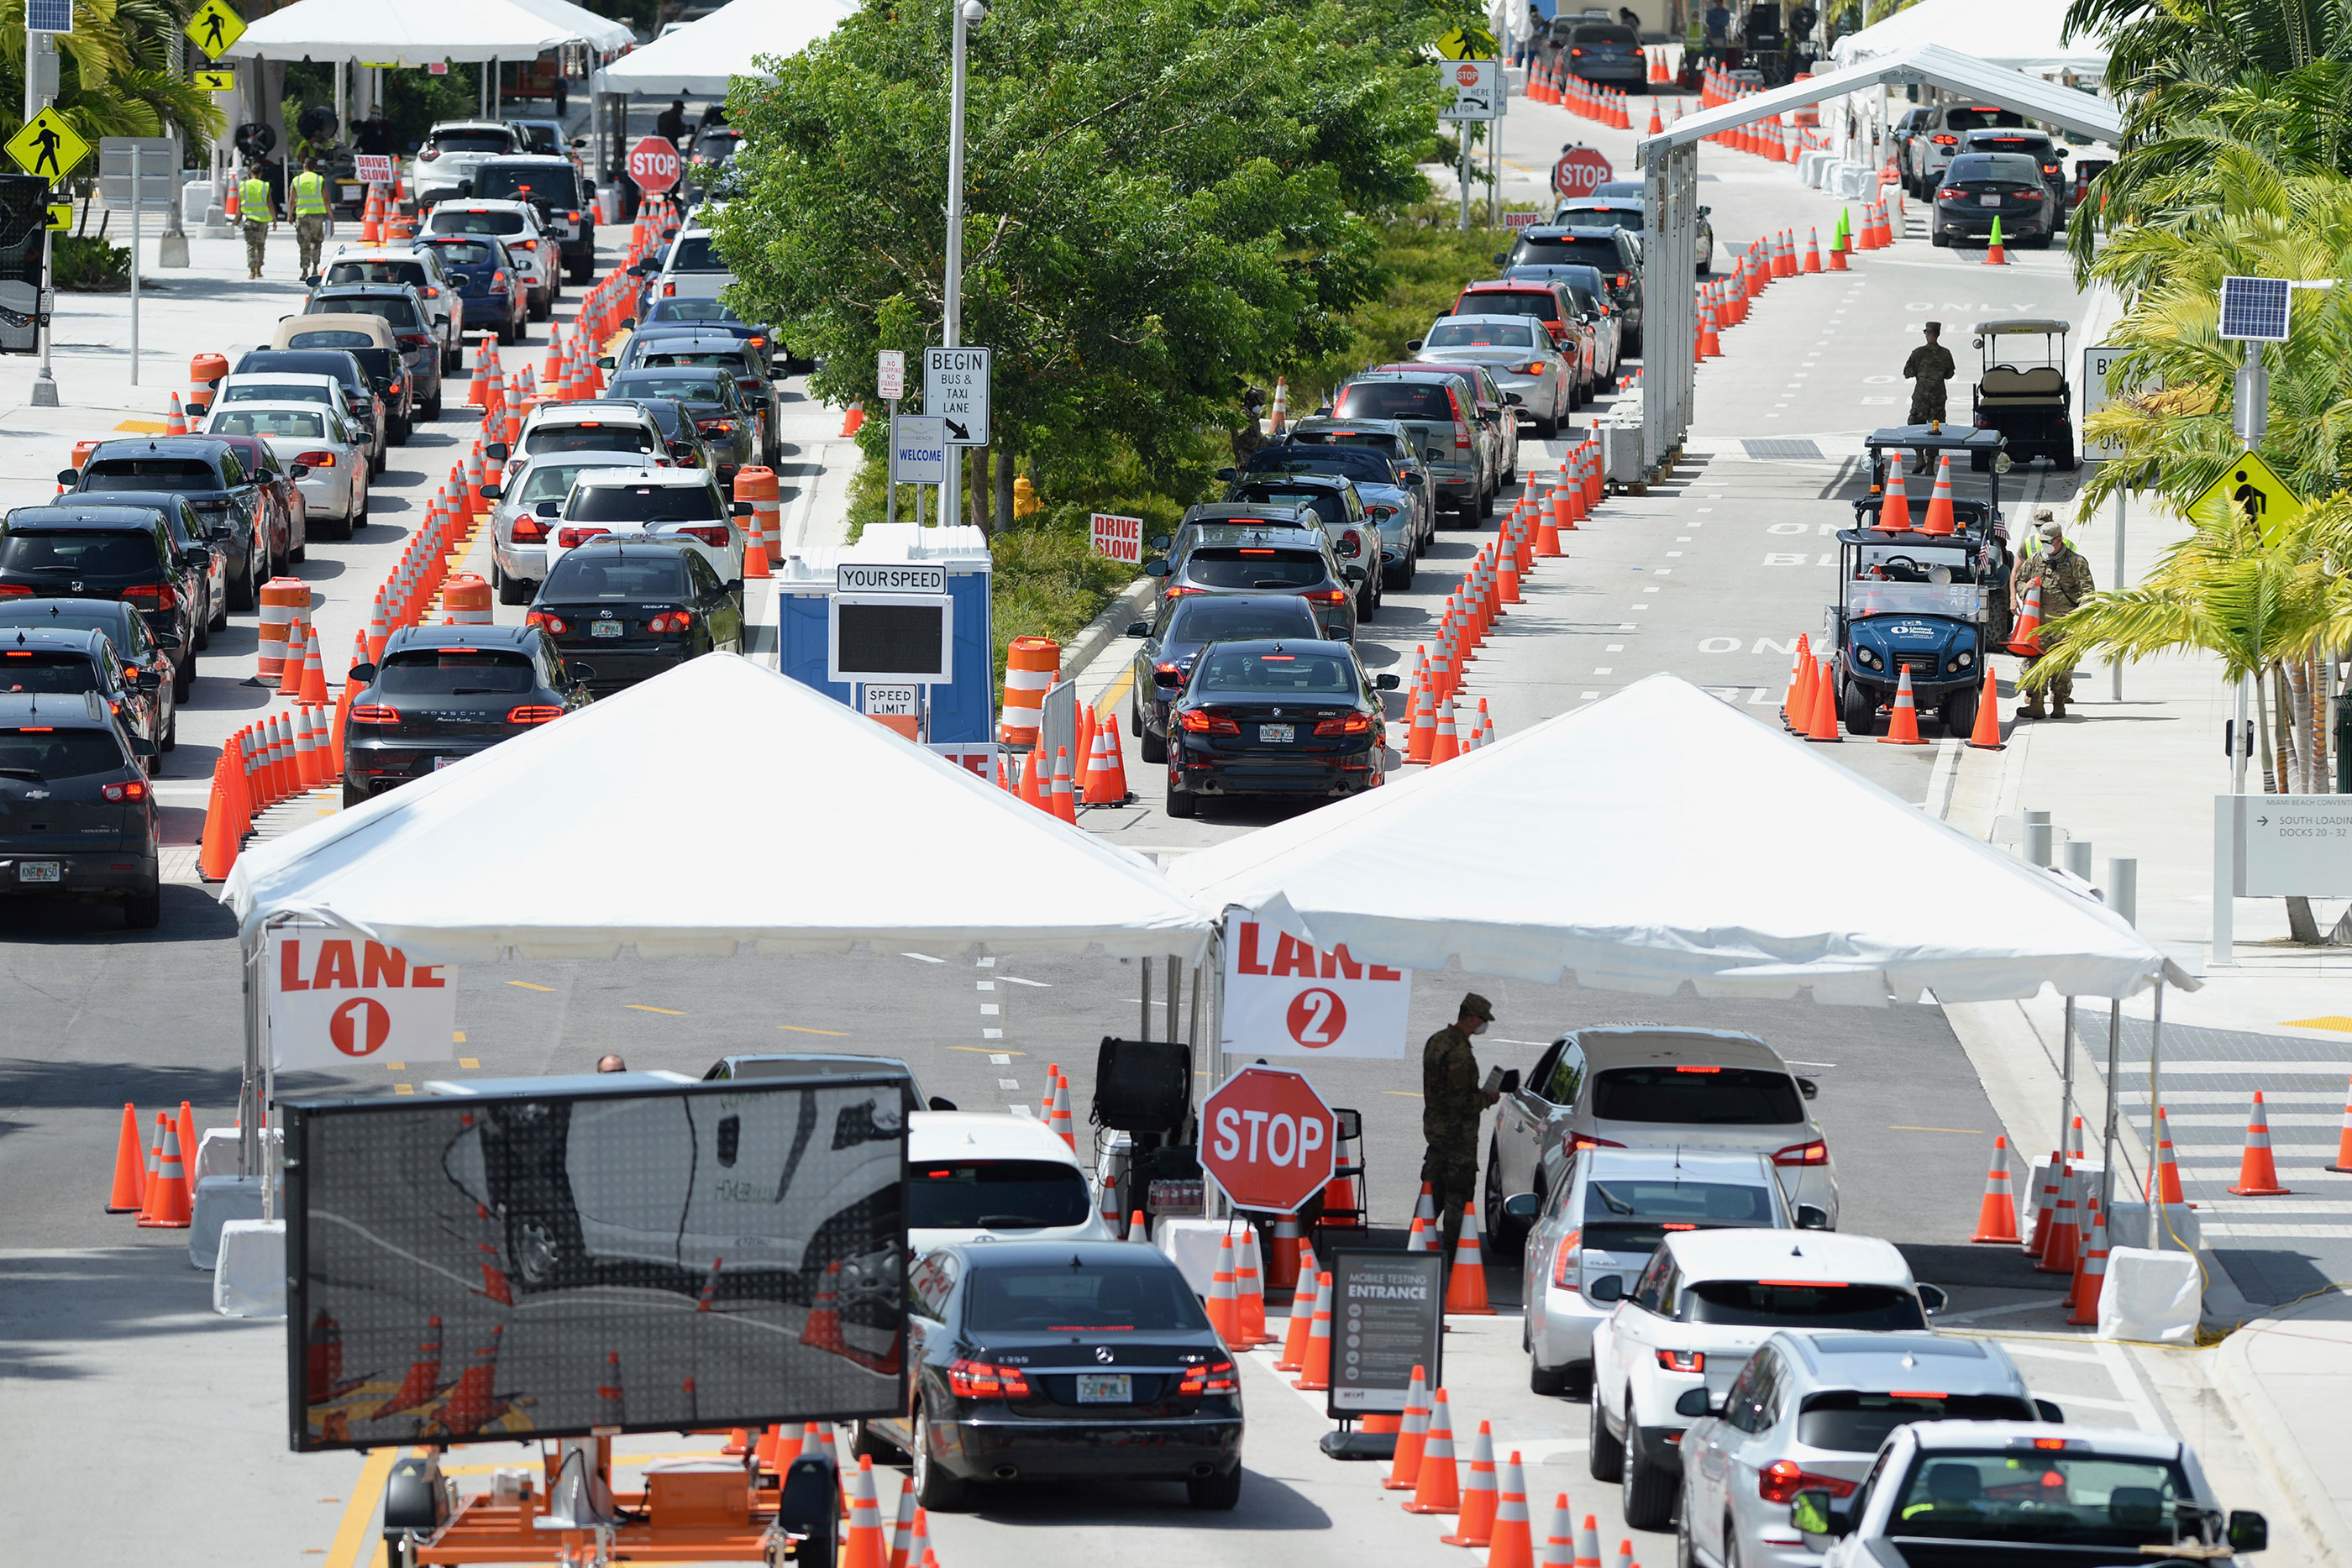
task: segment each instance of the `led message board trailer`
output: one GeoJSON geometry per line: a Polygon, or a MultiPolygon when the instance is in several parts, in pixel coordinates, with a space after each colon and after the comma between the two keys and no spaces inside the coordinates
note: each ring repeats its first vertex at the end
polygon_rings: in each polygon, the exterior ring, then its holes
{"type": "Polygon", "coordinates": [[[869,1075],[695,1083],[574,1075],[457,1096],[296,1103],[286,1106],[289,1433],[294,1450],[560,1437],[882,1416],[905,1409],[904,1318],[906,1078],[879,1071],[869,1075]]]}
{"type": "Polygon", "coordinates": [[[953,682],[954,606],[952,599],[943,593],[836,592],[828,599],[827,679],[837,682],[866,681],[898,684],[948,685],[953,682]]]}

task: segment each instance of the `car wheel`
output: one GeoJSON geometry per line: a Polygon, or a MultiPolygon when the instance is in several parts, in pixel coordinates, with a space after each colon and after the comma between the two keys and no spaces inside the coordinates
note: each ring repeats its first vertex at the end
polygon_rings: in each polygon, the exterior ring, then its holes
{"type": "Polygon", "coordinates": [[[1539,1396],[1557,1396],[1563,1395],[1567,1389],[1567,1375],[1564,1367],[1545,1367],[1530,1351],[1529,1370],[1529,1385],[1531,1392],[1539,1396]]]}
{"type": "Polygon", "coordinates": [[[193,654],[175,668],[173,682],[173,701],[184,704],[190,700],[196,674],[196,661],[193,654]]]}
{"type": "Polygon", "coordinates": [[[445,349],[441,356],[441,368],[444,374],[455,373],[462,368],[462,351],[460,348],[449,347],[445,349]]]}
{"type": "Polygon", "coordinates": [[[1840,695],[1839,715],[1849,734],[1858,737],[1874,735],[1878,730],[1877,704],[1873,690],[1859,681],[1848,681],[1840,695]]]}
{"type": "Polygon", "coordinates": [[[367,524],[372,494],[365,483],[358,485],[358,499],[345,520],[344,538],[348,539],[367,524]]]}
{"type": "Polygon", "coordinates": [[[938,1464],[933,1455],[932,1436],[927,1410],[918,1404],[913,1423],[914,1448],[911,1456],[911,1483],[918,1504],[929,1511],[955,1511],[966,1504],[967,1484],[938,1464]]]}
{"type": "Polygon", "coordinates": [[[551,288],[546,297],[532,300],[529,308],[529,319],[535,321],[542,321],[551,319],[553,301],[553,292],[551,288]]]}
{"type": "Polygon", "coordinates": [[[2080,456],[2076,450],[2070,444],[2053,458],[2053,465],[2063,472],[2078,472],[2080,465],[2080,456]]]}
{"type": "Polygon", "coordinates": [[[1166,738],[1145,725],[1141,729],[1139,743],[1139,758],[1148,765],[1164,765],[1168,760],[1166,738]]]}
{"type": "Polygon", "coordinates": [[[1176,784],[1174,772],[1171,767],[1166,795],[1166,812],[1169,817],[1176,819],[1192,819],[1196,816],[1198,797],[1195,792],[1182,789],[1176,784]]]}
{"type": "Polygon", "coordinates": [[[394,416],[390,423],[390,437],[392,445],[405,445],[410,440],[414,432],[414,417],[394,416]]]}
{"type": "Polygon", "coordinates": [[[1625,1416],[1626,1433],[1621,1479],[1621,1513],[1626,1524],[1635,1529],[1658,1530],[1671,1521],[1679,1478],[1656,1464],[1649,1456],[1629,1401],[1625,1416]]]}
{"type": "Polygon", "coordinates": [[[342,810],[351,810],[362,803],[369,798],[368,793],[363,788],[353,785],[347,781],[341,787],[342,810]]]}
{"type": "Polygon", "coordinates": [[[1381,606],[1381,597],[1376,591],[1380,573],[1368,576],[1366,585],[1356,595],[1359,623],[1375,619],[1381,606]]]}
{"type": "Polygon", "coordinates": [[[511,346],[520,342],[520,328],[510,316],[507,323],[499,329],[497,335],[498,340],[501,345],[511,346]]]}
{"type": "Polygon", "coordinates": [[[1966,737],[1972,734],[1980,700],[1980,690],[1973,685],[1956,692],[1946,697],[1939,706],[1938,711],[1945,734],[1948,737],[1966,737]]]}
{"type": "Polygon", "coordinates": [[[1478,498],[1472,522],[1474,527],[1477,519],[1491,517],[1494,513],[1497,486],[1483,491],[1478,498]]]}
{"type": "Polygon", "coordinates": [[[225,624],[226,620],[226,611],[214,608],[208,603],[205,615],[193,619],[191,630],[194,647],[199,651],[206,649],[211,639],[211,633],[215,624],[225,624]]]}
{"type": "Polygon", "coordinates": [[[307,561],[307,526],[300,540],[292,547],[288,553],[288,559],[290,562],[300,563],[307,561]]]}
{"type": "Polygon", "coordinates": [[[1594,1479],[1606,1481],[1620,1479],[1623,1458],[1622,1444],[1609,1433],[1602,1405],[1596,1396],[1591,1401],[1588,1445],[1588,1470],[1594,1479]]]}
{"type": "Polygon", "coordinates": [[[242,571],[231,575],[228,580],[228,591],[229,609],[237,612],[249,612],[257,607],[257,563],[248,559],[242,571]]]}
{"type": "Polygon", "coordinates": [[[155,928],[160,924],[160,885],[129,895],[124,904],[125,925],[129,929],[148,930],[155,928]]]}
{"type": "Polygon", "coordinates": [[[1237,1462],[1232,1469],[1203,1478],[1188,1478],[1186,1482],[1188,1501],[1193,1509],[1204,1511],[1230,1511],[1237,1506],[1242,1488],[1242,1469],[1237,1462]]]}
{"type": "Polygon", "coordinates": [[[537,585],[530,580],[518,579],[501,574],[498,585],[499,603],[509,605],[524,605],[530,602],[537,585]]]}
{"type": "Polygon", "coordinates": [[[1949,235],[1941,229],[1931,225],[1930,240],[1933,246],[1940,248],[1949,248],[1951,243],[1949,235]]]}
{"type": "Polygon", "coordinates": [[[442,391],[437,386],[431,402],[423,409],[423,415],[426,420],[438,421],[443,415],[444,402],[442,391]]]}
{"type": "Polygon", "coordinates": [[[175,699],[171,715],[167,721],[159,749],[167,753],[176,750],[177,739],[177,707],[175,699]]]}
{"type": "Polygon", "coordinates": [[[1536,422],[1536,434],[1538,439],[1545,440],[1555,439],[1559,434],[1559,419],[1556,416],[1546,418],[1539,417],[1536,422]]]}

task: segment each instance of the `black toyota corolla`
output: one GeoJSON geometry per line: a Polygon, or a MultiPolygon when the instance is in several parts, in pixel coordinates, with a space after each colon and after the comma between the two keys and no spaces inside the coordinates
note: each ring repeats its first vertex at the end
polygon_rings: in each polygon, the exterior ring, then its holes
{"type": "Polygon", "coordinates": [[[866,1435],[909,1454],[918,1502],[936,1511],[969,1504],[975,1483],[1032,1479],[1143,1479],[1184,1482],[1193,1507],[1231,1510],[1240,1498],[1243,1416],[1238,1371],[1179,1268],[1159,1250],[1120,1243],[1030,1241],[944,1246],[925,1254],[909,1270],[908,1320],[914,1364],[907,1416],[866,1422],[866,1435]]]}
{"type": "Polygon", "coordinates": [[[1201,795],[1261,794],[1349,795],[1375,787],[1381,780],[1386,736],[1382,694],[1400,684],[1393,674],[1367,678],[1350,644],[1294,640],[1214,643],[1199,655],[1182,692],[1168,707],[1168,816],[1192,817],[1201,795]]]}

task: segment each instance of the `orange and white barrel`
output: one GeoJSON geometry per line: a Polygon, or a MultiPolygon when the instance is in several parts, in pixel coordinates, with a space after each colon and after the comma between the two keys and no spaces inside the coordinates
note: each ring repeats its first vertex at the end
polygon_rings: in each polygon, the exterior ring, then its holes
{"type": "Polygon", "coordinates": [[[780,483],[777,475],[766,466],[748,465],[739,470],[734,482],[733,499],[751,503],[753,511],[746,532],[763,552],[772,569],[781,564],[780,483]]]}
{"type": "Polygon", "coordinates": [[[297,618],[307,617],[311,594],[308,583],[293,578],[273,578],[263,584],[258,593],[259,613],[258,674],[267,681],[281,679],[287,653],[290,625],[297,618]]]}
{"type": "Polygon", "coordinates": [[[229,364],[225,356],[215,352],[205,351],[194,355],[191,360],[189,390],[185,403],[185,412],[192,423],[205,413],[222,379],[229,373],[229,364]]]}
{"type": "Polygon", "coordinates": [[[487,625],[492,622],[492,590],[488,580],[471,573],[460,573],[446,579],[441,596],[445,625],[487,625]]]}
{"type": "Polygon", "coordinates": [[[999,742],[1007,746],[1034,747],[1038,742],[1045,694],[1058,674],[1061,650],[1059,644],[1047,637],[1025,636],[1013,639],[1008,650],[999,742]]]}

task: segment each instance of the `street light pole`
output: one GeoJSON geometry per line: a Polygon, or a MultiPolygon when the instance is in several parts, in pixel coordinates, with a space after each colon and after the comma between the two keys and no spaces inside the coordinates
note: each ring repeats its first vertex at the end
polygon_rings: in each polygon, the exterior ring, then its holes
{"type": "MultiPolygon", "coordinates": [[[[979,0],[958,0],[953,17],[944,294],[943,348],[960,348],[963,226],[963,186],[967,43],[969,28],[985,18],[988,8],[979,0]]],[[[965,449],[958,448],[958,456],[947,465],[940,515],[940,526],[952,526],[961,520],[961,494],[965,449]]]]}
{"type": "MultiPolygon", "coordinates": [[[[31,27],[32,13],[27,6],[24,75],[25,106],[23,119],[29,124],[53,99],[57,82],[58,57],[53,37],[31,27]]],[[[52,325],[46,321],[37,321],[35,329],[38,344],[39,365],[29,400],[32,406],[59,407],[59,394],[51,369],[52,325]]],[[[36,314],[46,314],[53,293],[53,235],[44,216],[41,268],[35,297],[36,314]]]]}

